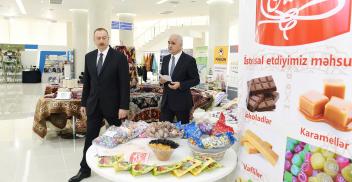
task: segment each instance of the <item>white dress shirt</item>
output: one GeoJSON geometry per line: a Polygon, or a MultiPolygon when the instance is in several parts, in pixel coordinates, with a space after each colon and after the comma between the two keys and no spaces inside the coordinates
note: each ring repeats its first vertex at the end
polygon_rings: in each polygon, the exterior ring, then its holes
{"type": "Polygon", "coordinates": [[[168,66],[169,70],[169,75],[172,76],[170,75],[172,63],[172,56],[176,57],[175,58],[175,68],[181,55],[183,51],[180,51],[180,52],[174,55],[171,54],[170,60],[169,63],[169,68],[168,66]]]}
{"type": "Polygon", "coordinates": [[[104,64],[106,56],[107,56],[108,51],[110,47],[108,46],[105,50],[101,52],[98,48],[98,51],[96,65],[98,65],[99,58],[101,53],[103,53],[103,59],[102,66],[104,64]]]}

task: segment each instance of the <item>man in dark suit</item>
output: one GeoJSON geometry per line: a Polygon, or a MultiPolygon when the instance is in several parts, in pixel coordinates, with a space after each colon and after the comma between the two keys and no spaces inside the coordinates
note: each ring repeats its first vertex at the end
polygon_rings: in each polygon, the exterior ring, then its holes
{"type": "Polygon", "coordinates": [[[130,86],[129,83],[129,71],[127,58],[113,49],[109,45],[109,38],[107,30],[103,28],[97,28],[94,33],[94,41],[98,49],[97,49],[85,55],[85,60],[84,83],[81,104],[81,113],[87,115],[87,130],[84,147],[82,160],[80,164],[81,167],[77,175],[73,177],[68,181],[73,182],[78,182],[85,178],[90,177],[91,171],[86,161],[86,155],[87,149],[92,145],[92,140],[98,137],[103,118],[105,118],[110,125],[120,126],[121,122],[120,119],[126,118],[129,107],[130,86]]]}
{"type": "Polygon", "coordinates": [[[200,81],[197,67],[195,59],[191,55],[185,54],[182,50],[183,41],[181,35],[171,35],[168,41],[168,48],[170,55],[163,57],[162,67],[160,73],[162,75],[169,75],[172,80],[171,82],[163,79],[162,77],[159,82],[164,85],[164,91],[162,99],[160,121],[168,121],[173,122],[175,117],[184,124],[189,123],[190,113],[193,106],[193,101],[191,93],[190,88],[199,84],[200,81]]]}

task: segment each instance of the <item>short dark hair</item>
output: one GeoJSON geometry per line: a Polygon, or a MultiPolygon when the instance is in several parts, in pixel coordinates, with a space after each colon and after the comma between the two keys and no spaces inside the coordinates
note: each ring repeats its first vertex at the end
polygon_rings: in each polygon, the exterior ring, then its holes
{"type": "Polygon", "coordinates": [[[104,31],[109,35],[108,31],[107,30],[107,29],[101,27],[96,29],[95,28],[94,34],[94,36],[96,32],[99,31],[104,31]]]}

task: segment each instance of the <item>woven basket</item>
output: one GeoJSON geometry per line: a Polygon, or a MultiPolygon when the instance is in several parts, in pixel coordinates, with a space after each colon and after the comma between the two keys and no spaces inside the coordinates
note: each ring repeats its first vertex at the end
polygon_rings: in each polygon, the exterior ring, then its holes
{"type": "Polygon", "coordinates": [[[191,149],[194,156],[209,157],[217,161],[221,161],[223,158],[227,150],[228,149],[232,146],[231,145],[223,148],[215,149],[202,149],[197,146],[193,145],[190,143],[188,143],[191,149]]]}
{"type": "Polygon", "coordinates": [[[217,161],[221,161],[223,158],[226,152],[226,150],[222,152],[216,153],[203,153],[193,150],[192,151],[193,155],[196,156],[205,157],[209,157],[217,161]]]}

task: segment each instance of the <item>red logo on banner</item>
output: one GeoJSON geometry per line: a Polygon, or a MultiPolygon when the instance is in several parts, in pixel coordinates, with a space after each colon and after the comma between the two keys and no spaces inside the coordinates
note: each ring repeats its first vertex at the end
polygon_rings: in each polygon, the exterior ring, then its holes
{"type": "Polygon", "coordinates": [[[256,19],[256,41],[261,44],[275,46],[292,46],[306,44],[321,41],[346,33],[350,31],[351,5],[351,0],[257,0],[256,19]]]}

